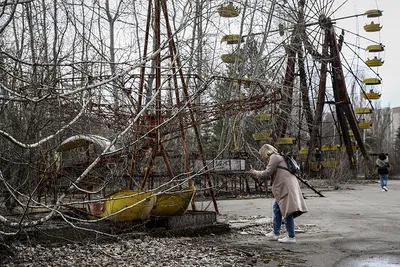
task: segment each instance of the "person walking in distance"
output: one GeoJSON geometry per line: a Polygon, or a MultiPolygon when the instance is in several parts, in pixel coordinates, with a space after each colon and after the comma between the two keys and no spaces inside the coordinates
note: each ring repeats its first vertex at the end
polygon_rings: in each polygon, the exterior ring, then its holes
{"type": "Polygon", "coordinates": [[[378,169],[379,170],[377,170],[380,181],[380,185],[382,189],[382,191],[388,191],[387,187],[389,175],[389,170],[390,164],[388,158],[388,156],[383,153],[380,153],[377,160],[376,161],[376,165],[378,169]]]}
{"type": "Polygon", "coordinates": [[[260,148],[259,153],[262,159],[267,165],[265,170],[259,170],[251,169],[250,173],[260,179],[270,180],[272,185],[272,192],[275,198],[273,205],[273,231],[266,235],[268,240],[276,240],[282,243],[296,243],[294,219],[302,214],[307,212],[308,210],[302,194],[300,186],[295,175],[288,171],[286,162],[283,156],[279,154],[277,149],[271,145],[265,144],[260,148]],[[284,217],[288,237],[280,238],[282,219],[284,217]]]}

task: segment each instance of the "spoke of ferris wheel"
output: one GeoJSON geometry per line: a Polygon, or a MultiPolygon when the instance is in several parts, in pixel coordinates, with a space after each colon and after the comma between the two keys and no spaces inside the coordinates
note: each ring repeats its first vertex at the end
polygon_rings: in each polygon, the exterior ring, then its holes
{"type": "MultiPolygon", "coordinates": [[[[333,24],[337,21],[342,19],[346,19],[356,17],[363,15],[364,14],[357,14],[359,15],[355,15],[339,18],[333,19],[331,20],[333,24]]],[[[319,25],[319,22],[317,21],[313,22],[307,23],[306,22],[303,26],[307,28],[307,27],[319,25]]],[[[247,37],[252,36],[262,35],[266,33],[264,32],[261,32],[257,33],[253,33],[245,35],[243,35],[243,38],[247,37]]],[[[293,30],[298,24],[296,26],[292,26],[284,28],[284,30],[293,30]]],[[[270,30],[269,33],[273,33],[281,31],[281,29],[278,29],[274,30],[270,30]]],[[[336,26],[336,27],[341,29],[341,28],[336,26]]]]}
{"type": "Polygon", "coordinates": [[[377,44],[381,44],[381,43],[376,41],[376,40],[371,39],[357,33],[355,33],[351,31],[345,29],[337,26],[334,26],[337,28],[349,33],[354,35],[365,40],[369,41],[369,42],[377,44]]]}
{"type": "MultiPolygon", "coordinates": [[[[310,21],[308,20],[314,19],[322,14],[329,14],[331,15],[337,11],[337,8],[335,11],[331,12],[332,7],[335,1],[336,0],[329,0],[325,1],[317,0],[313,0],[315,1],[310,1],[306,3],[304,17],[305,21],[310,21]]],[[[293,14],[298,14],[299,9],[298,2],[293,0],[292,1],[292,5],[288,7],[282,5],[282,9],[287,13],[287,16],[292,18],[292,21],[296,21],[298,20],[297,16],[293,16],[293,14]],[[289,12],[288,12],[285,10],[289,10],[289,12]]],[[[347,2],[346,0],[338,9],[347,2]]]]}
{"type": "Polygon", "coordinates": [[[306,6],[305,5],[307,13],[304,14],[304,18],[317,18],[322,14],[329,14],[324,10],[328,9],[328,3],[323,2],[319,0],[315,0],[312,2],[308,2],[306,6]]]}
{"type": "MultiPolygon", "coordinates": [[[[345,43],[346,45],[358,58],[360,60],[363,62],[365,62],[365,60],[361,58],[358,54],[358,53],[351,48],[350,47],[347,43],[345,43]]],[[[378,77],[381,78],[378,72],[377,72],[371,67],[368,68],[378,77]]],[[[344,56],[341,58],[345,58],[344,56]]],[[[361,88],[361,83],[360,86],[361,88]]]]}
{"type": "Polygon", "coordinates": [[[340,5],[333,11],[331,13],[330,9],[333,7],[333,3],[336,1],[332,0],[334,1],[331,1],[331,6],[329,8],[328,12],[324,13],[326,14],[330,14],[331,15],[335,13],[345,5],[348,1],[348,0],[345,1],[340,5]]]}
{"type": "Polygon", "coordinates": [[[295,7],[289,6],[290,7],[283,6],[285,5],[279,4],[280,8],[279,10],[284,12],[283,16],[282,17],[274,16],[277,17],[277,18],[287,22],[294,21],[298,20],[297,19],[297,13],[295,7]]]}

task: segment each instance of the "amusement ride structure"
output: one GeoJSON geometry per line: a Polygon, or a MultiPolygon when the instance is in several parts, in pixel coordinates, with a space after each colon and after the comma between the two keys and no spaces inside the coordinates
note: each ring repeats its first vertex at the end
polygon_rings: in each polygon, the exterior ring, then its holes
{"type": "MultiPolygon", "coordinates": [[[[362,17],[371,21],[363,28],[367,33],[380,31],[382,26],[372,20],[378,20],[383,12],[375,8],[359,14],[337,16],[347,1],[282,1],[272,0],[255,10],[249,4],[230,1],[221,3],[217,6],[209,6],[215,20],[215,31],[211,36],[220,38],[211,54],[216,54],[221,51],[212,61],[218,61],[218,72],[206,75],[204,65],[206,49],[201,46],[211,39],[202,33],[203,22],[201,15],[197,16],[193,28],[200,40],[196,51],[183,61],[182,43],[176,38],[176,26],[171,25],[171,15],[166,1],[149,0],[146,26],[143,40],[142,59],[151,58],[141,64],[139,73],[135,75],[125,96],[131,104],[130,111],[119,108],[106,112],[111,108],[100,105],[90,107],[94,115],[102,119],[111,127],[117,127],[133,119],[134,123],[129,160],[129,188],[148,190],[165,186],[181,188],[185,182],[189,187],[201,185],[202,190],[212,198],[215,209],[218,213],[215,194],[219,179],[212,174],[223,173],[230,179],[240,178],[240,190],[247,174],[248,164],[255,161],[254,153],[265,142],[275,145],[281,150],[294,154],[302,164],[304,174],[339,167],[338,153],[346,153],[349,169],[356,170],[359,151],[367,164],[369,157],[362,132],[372,127],[367,115],[374,111],[373,101],[380,98],[381,93],[376,89],[382,82],[377,70],[384,62],[381,56],[385,46],[371,38],[364,38],[371,43],[364,49],[373,57],[365,60],[359,56],[360,47],[347,41],[345,36],[353,34],[358,38],[363,38],[361,34],[355,34],[339,26],[341,22],[362,17]],[[232,136],[210,159],[210,152],[205,149],[203,134],[205,126],[220,121],[225,121],[225,127],[232,136]],[[363,65],[365,72],[357,73],[344,55],[350,51],[356,65],[363,65]],[[349,94],[349,87],[352,92],[359,91],[363,99],[355,102],[354,93],[349,94]],[[194,68],[192,56],[198,60],[194,68]],[[260,26],[256,22],[261,19],[265,22],[260,26]]],[[[196,14],[202,14],[204,6],[196,5],[196,14]]]]}

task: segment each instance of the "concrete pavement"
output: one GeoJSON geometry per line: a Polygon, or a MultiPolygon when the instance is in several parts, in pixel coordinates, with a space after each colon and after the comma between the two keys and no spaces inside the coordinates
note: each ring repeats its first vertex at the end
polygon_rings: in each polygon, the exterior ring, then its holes
{"type": "MultiPolygon", "coordinates": [[[[324,267],[328,266],[347,267],[355,266],[384,267],[400,266],[400,180],[389,180],[388,192],[382,192],[378,183],[360,185],[356,184],[343,185],[349,189],[323,192],[324,198],[316,196],[307,198],[306,203],[310,211],[296,219],[295,223],[300,227],[313,224],[319,230],[296,234],[297,245],[286,245],[271,241],[255,240],[254,242],[265,242],[267,249],[273,246],[289,247],[290,251],[306,260],[301,266],[324,267]]],[[[256,216],[263,215],[267,217],[272,217],[272,198],[261,198],[257,199],[223,200],[218,201],[220,213],[232,216],[256,216]]],[[[265,264],[264,266],[274,266],[265,264]]]]}

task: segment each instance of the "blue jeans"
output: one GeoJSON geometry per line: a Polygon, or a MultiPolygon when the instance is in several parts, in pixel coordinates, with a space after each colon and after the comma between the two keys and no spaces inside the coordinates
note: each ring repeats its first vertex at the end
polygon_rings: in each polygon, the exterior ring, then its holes
{"type": "Polygon", "coordinates": [[[384,188],[382,187],[387,186],[389,175],[387,174],[379,174],[381,188],[384,188]]]}
{"type": "MultiPolygon", "coordinates": [[[[275,234],[275,235],[279,235],[281,230],[282,220],[282,215],[278,204],[276,200],[275,200],[273,204],[273,230],[275,234]]],[[[294,219],[293,215],[289,215],[285,220],[285,224],[287,232],[289,237],[295,237],[294,223],[294,219]]]]}

